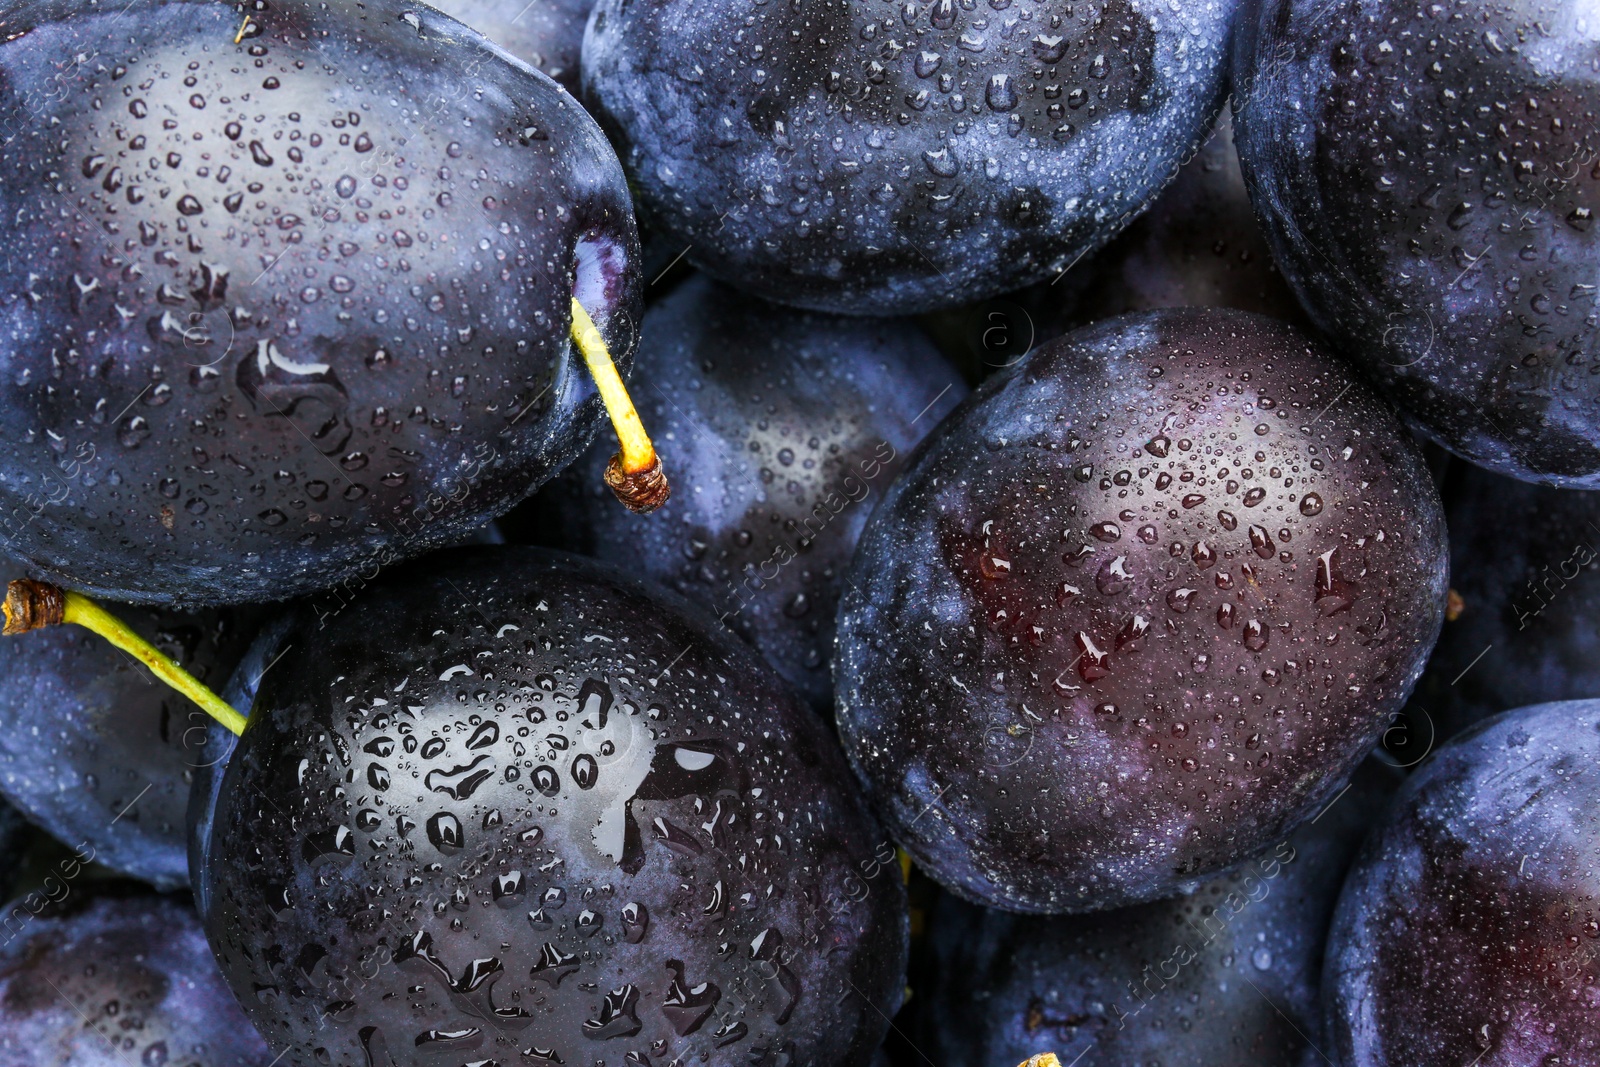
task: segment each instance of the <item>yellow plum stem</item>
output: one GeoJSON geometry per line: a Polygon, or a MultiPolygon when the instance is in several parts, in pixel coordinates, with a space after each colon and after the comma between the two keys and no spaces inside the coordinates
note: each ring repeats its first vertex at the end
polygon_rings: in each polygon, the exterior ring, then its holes
{"type": "Polygon", "coordinates": [[[86,596],[45,583],[24,579],[11,582],[4,602],[5,634],[15,634],[63,623],[75,624],[92,631],[145,664],[163,682],[191,700],[237,736],[243,732],[246,719],[210,689],[157,649],[123,622],[86,596]]]}
{"type": "Polygon", "coordinates": [[[596,325],[578,300],[573,297],[571,329],[572,337],[594,380],[619,440],[620,452],[612,458],[604,479],[624,505],[637,512],[652,511],[668,500],[670,489],[659,458],[596,325]]]}

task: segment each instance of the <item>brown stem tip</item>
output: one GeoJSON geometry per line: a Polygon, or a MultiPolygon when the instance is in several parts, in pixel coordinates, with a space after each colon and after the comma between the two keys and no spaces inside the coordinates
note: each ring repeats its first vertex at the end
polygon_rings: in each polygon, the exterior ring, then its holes
{"type": "Polygon", "coordinates": [[[622,503],[633,512],[643,514],[656,510],[669,499],[671,490],[659,457],[652,455],[650,464],[641,470],[633,471],[626,470],[622,460],[622,456],[619,452],[611,458],[604,475],[605,481],[622,503]]]}
{"type": "Polygon", "coordinates": [[[13,635],[60,624],[64,620],[66,595],[63,590],[51,584],[27,579],[19,579],[9,582],[3,607],[5,618],[3,635],[13,635]]]}

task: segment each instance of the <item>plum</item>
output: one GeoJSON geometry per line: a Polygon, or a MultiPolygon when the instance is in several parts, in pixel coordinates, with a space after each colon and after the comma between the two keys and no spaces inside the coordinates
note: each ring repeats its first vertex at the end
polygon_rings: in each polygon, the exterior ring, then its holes
{"type": "Polygon", "coordinates": [[[834,671],[840,739],[892,835],[930,876],[969,901],[1021,912],[1084,912],[1153,900],[1274,844],[1329,801],[1404,703],[1440,630],[1447,588],[1442,506],[1419,452],[1391,411],[1347,370],[1292,327],[1240,311],[1174,308],[1107,320],[1046,345],[985,383],[922,444],[867,525],[841,600],[834,671]]]}
{"type": "Polygon", "coordinates": [[[582,61],[585,96],[616,142],[648,224],[673,239],[702,270],[765,298],[815,309],[863,314],[901,314],[984,298],[1050,277],[1107,240],[1143,210],[1203,137],[1222,101],[1235,0],[1202,0],[1158,8],[1135,0],[960,0],[934,0],[928,4],[750,4],[740,0],[600,1],[586,31],[582,61]]]}
{"type": "Polygon", "coordinates": [[[593,385],[574,363],[567,329],[578,297],[626,368],[638,317],[637,239],[623,173],[599,129],[567,94],[431,8],[388,0],[353,5],[284,0],[248,9],[197,0],[138,0],[109,7],[63,0],[28,0],[0,14],[0,246],[30,251],[0,262],[5,323],[0,361],[0,542],[53,582],[123,601],[197,605],[280,599],[354,580],[394,560],[454,541],[517,503],[584,448],[602,415],[593,385]]]}
{"type": "Polygon", "coordinates": [[[1098,1067],[1146,1067],[1147,1063],[1322,1067],[1320,980],[1324,939],[1349,860],[1401,781],[1400,773],[1369,759],[1358,771],[1349,790],[1287,840],[1230,872],[1197,885],[1177,898],[1089,916],[1021,916],[975,907],[945,895],[929,921],[933,959],[927,982],[910,1002],[916,1022],[913,1041],[936,1063],[950,1067],[1016,1064],[1036,1054],[1054,1050],[1064,1065],[1079,1056],[1098,1067]]]}
{"type": "Polygon", "coordinates": [[[440,553],[380,579],[344,611],[326,620],[303,608],[272,640],[292,647],[259,681],[248,725],[225,766],[202,862],[209,872],[207,931],[228,981],[265,1037],[309,1065],[402,1067],[470,1062],[754,1065],[809,1063],[865,1067],[904,991],[906,901],[897,866],[824,725],[759,657],[696,608],[590,560],[528,548],[492,547],[440,553]]]}
{"type": "Polygon", "coordinates": [[[966,394],[965,384],[912,323],[893,320],[869,321],[795,311],[762,303],[700,277],[686,283],[645,315],[635,367],[644,414],[673,453],[684,491],[643,522],[611,501],[601,478],[610,450],[596,448],[533,503],[561,518],[559,545],[632,569],[710,609],[751,643],[817,706],[831,707],[830,663],[836,605],[845,572],[867,515],[914,445],[966,394]]]}
{"type": "MultiPolygon", "coordinates": [[[[185,844],[185,815],[193,772],[215,754],[206,744],[208,716],[155,679],[143,665],[94,634],[76,627],[58,627],[0,641],[0,794],[80,856],[166,889],[187,887],[189,880],[185,844]]],[[[119,609],[126,622],[201,680],[218,684],[229,676],[253,637],[257,613],[249,609],[210,609],[190,614],[162,609],[119,609]]],[[[0,579],[20,577],[20,567],[0,560],[0,579]]]]}
{"type": "Polygon", "coordinates": [[[1332,1056],[1343,1067],[1462,1067],[1550,1067],[1600,1063],[1600,1026],[1595,1022],[1596,939],[1600,934],[1600,876],[1594,863],[1600,837],[1594,817],[1600,791],[1592,770],[1600,756],[1600,700],[1540,704],[1493,716],[1438,750],[1408,781],[1385,819],[1363,847],[1346,881],[1329,934],[1324,987],[1332,1056]]]}
{"type": "Polygon", "coordinates": [[[1451,575],[1457,602],[1413,699],[1420,734],[1445,739],[1488,715],[1531,704],[1593,697],[1600,689],[1600,493],[1560,489],[1524,483],[1459,463],[1447,483],[1447,517],[1451,531],[1451,575]]]}
{"type": "Polygon", "coordinates": [[[433,6],[448,15],[476,29],[502,48],[549,76],[575,94],[578,90],[578,67],[584,29],[593,4],[590,0],[437,0],[433,6]]]}
{"type": "Polygon", "coordinates": [[[1588,0],[1517,0],[1485,7],[1365,0],[1334,6],[1310,0],[1262,0],[1241,22],[1236,60],[1238,144],[1246,178],[1279,264],[1314,322],[1442,443],[1468,459],[1514,477],[1577,488],[1600,488],[1600,312],[1600,232],[1591,225],[1600,200],[1600,74],[1594,62],[1599,30],[1588,0]]]}
{"type": "Polygon", "coordinates": [[[0,1067],[267,1067],[278,1062],[242,1013],[220,975],[194,911],[178,900],[108,886],[70,896],[61,907],[19,924],[8,918],[6,937],[0,941],[0,1067]]]}

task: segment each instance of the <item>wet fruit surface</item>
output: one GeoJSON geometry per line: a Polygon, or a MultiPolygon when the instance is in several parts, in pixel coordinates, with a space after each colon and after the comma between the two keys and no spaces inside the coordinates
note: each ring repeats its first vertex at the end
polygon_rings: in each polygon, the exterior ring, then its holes
{"type": "Polygon", "coordinates": [[[600,477],[614,448],[602,441],[536,504],[563,512],[565,545],[642,574],[704,605],[757,648],[816,705],[831,707],[830,663],[838,596],[859,532],[911,449],[967,392],[959,377],[911,322],[900,320],[871,321],[792,311],[757,302],[700,277],[687,283],[645,316],[633,390],[661,449],[669,456],[683,486],[665,507],[644,521],[616,506],[600,477]]]}
{"type": "Polygon", "coordinates": [[[1600,493],[1564,490],[1518,482],[1463,464],[1455,465],[1446,487],[1447,515],[1451,535],[1451,585],[1459,600],[1412,700],[1426,715],[1413,715],[1442,740],[1486,716],[1537,702],[1589,698],[1600,690],[1600,493]]]}
{"type": "Polygon", "coordinates": [[[337,1064],[575,1063],[866,1064],[901,999],[905,963],[905,896],[893,854],[853,789],[848,769],[820,721],[750,650],[680,600],[666,604],[612,570],[563,554],[497,547],[442,554],[383,581],[322,629],[309,613],[281,641],[315,640],[318,656],[288,656],[262,679],[250,725],[226,768],[206,861],[213,872],[207,929],[232,988],[270,1043],[291,1046],[304,1061],[337,1064]]]}
{"type": "Polygon", "coordinates": [[[1020,1062],[1043,1051],[1101,1067],[1147,1067],[1148,1063],[1309,1067],[1322,1062],[1320,983],[1324,938],[1346,868],[1373,820],[1381,816],[1402,775],[1370,760],[1359,769],[1350,788],[1310,825],[1229,873],[1201,883],[1171,900],[1082,917],[1025,917],[977,908],[945,896],[929,921],[934,954],[927,984],[911,1000],[916,1022],[915,1042],[935,1063],[961,1067],[1020,1062]]]}
{"type": "Polygon", "coordinates": [[[926,872],[963,897],[1014,911],[1087,911],[1152,900],[1273,844],[1330,799],[1409,694],[1442,622],[1446,588],[1444,530],[1437,494],[1417,450],[1392,414],[1354,377],[1290,327],[1239,312],[1178,310],[1123,317],[1066,336],[984,385],[926,441],[867,526],[841,604],[835,676],[841,739],[893,834],[926,872]]]}
{"type": "Polygon", "coordinates": [[[657,5],[601,0],[592,18],[583,53],[586,98],[614,136],[648,222],[687,247],[690,260],[723,280],[775,301],[851,313],[904,313],[990,296],[1051,276],[1125,226],[1172,176],[1221,103],[1233,0],[1207,0],[1159,10],[1121,0],[1069,4],[1053,0],[949,0],[895,6],[861,0],[805,5],[682,0],[657,5]]]}
{"type": "Polygon", "coordinates": [[[434,7],[474,28],[515,56],[555,79],[571,92],[578,91],[578,66],[584,28],[592,5],[591,0],[521,0],[512,3],[498,0],[441,0],[434,7]]]}
{"type": "Polygon", "coordinates": [[[61,909],[35,917],[12,912],[0,951],[0,1066],[15,1067],[265,1067],[278,1062],[242,1014],[219,973],[193,911],[174,898],[109,892],[94,897],[80,887],[61,909]]]}
{"type": "Polygon", "coordinates": [[[1600,489],[1600,349],[1597,345],[1600,231],[1592,225],[1600,200],[1600,45],[1592,6],[1581,0],[1520,0],[1488,7],[1367,0],[1330,5],[1301,0],[1270,0],[1242,25],[1236,69],[1240,155],[1279,262],[1315,323],[1449,447],[1473,461],[1524,479],[1600,489]]]}
{"type": "Polygon", "coordinates": [[[1600,932],[1600,878],[1594,810],[1600,796],[1593,770],[1600,753],[1600,702],[1590,700],[1540,705],[1502,714],[1442,749],[1415,774],[1351,871],[1329,937],[1327,970],[1330,1053],[1349,1067],[1453,1067],[1474,1061],[1499,1067],[1539,1067],[1600,1062],[1600,1034],[1594,1023],[1597,936],[1600,932]]]}
{"type": "Polygon", "coordinates": [[[0,262],[0,424],[0,538],[36,569],[65,584],[125,600],[209,602],[276,599],[337,584],[411,553],[448,543],[512,505],[582,449],[601,414],[586,375],[572,363],[567,333],[572,295],[583,300],[625,365],[637,319],[636,238],[621,170],[599,131],[566,93],[504,60],[448,18],[394,2],[328,6],[285,0],[243,16],[230,4],[140,2],[110,10],[44,2],[12,6],[4,16],[0,68],[2,246],[30,251],[0,262]]]}
{"type": "MultiPolygon", "coordinates": [[[[0,639],[0,794],[79,855],[168,890],[187,887],[189,879],[185,849],[185,815],[193,774],[216,750],[206,748],[208,715],[157,680],[144,665],[87,630],[71,625],[0,639]]],[[[122,619],[203,682],[220,687],[251,640],[254,621],[249,609],[208,610],[192,614],[118,607],[122,619]]],[[[20,567],[0,561],[0,582],[22,576],[20,567]]]]}

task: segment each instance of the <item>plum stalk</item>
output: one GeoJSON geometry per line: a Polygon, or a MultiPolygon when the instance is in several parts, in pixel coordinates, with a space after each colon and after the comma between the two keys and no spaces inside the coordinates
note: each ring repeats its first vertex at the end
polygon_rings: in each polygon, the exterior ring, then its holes
{"type": "Polygon", "coordinates": [[[670,488],[658,456],[606,347],[603,337],[582,305],[575,297],[572,301],[572,337],[596,384],[619,440],[620,451],[611,458],[605,473],[605,481],[624,505],[634,512],[647,513],[664,504],[670,495],[670,488]]]}
{"type": "Polygon", "coordinates": [[[64,623],[76,624],[94,632],[147,665],[159,679],[193,701],[235,735],[242,734],[246,719],[208,688],[116,617],[85,596],[47,583],[26,579],[10,581],[4,603],[4,635],[13,635],[64,623]]]}
{"type": "MultiPolygon", "coordinates": [[[[21,579],[10,582],[4,602],[4,635],[13,635],[64,623],[78,625],[91,630],[147,665],[160,680],[191,700],[237,736],[242,733],[247,720],[211,690],[116,617],[86,596],[40,581],[21,579]]],[[[612,457],[604,478],[622,503],[635,512],[650,512],[665,502],[671,492],[659,458],[595,324],[575,297],[572,302],[572,336],[594,379],[620,441],[620,452],[612,457]]]]}

